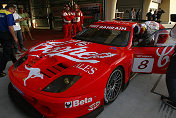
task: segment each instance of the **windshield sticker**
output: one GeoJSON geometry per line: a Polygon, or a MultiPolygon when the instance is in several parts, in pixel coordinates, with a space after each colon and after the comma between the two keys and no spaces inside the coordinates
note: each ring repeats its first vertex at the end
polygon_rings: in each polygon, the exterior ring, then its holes
{"type": "Polygon", "coordinates": [[[85,72],[87,72],[89,74],[94,74],[95,72],[96,70],[97,72],[97,68],[93,67],[89,65],[83,64],[79,64],[75,66],[77,68],[84,71],[85,72]]]}
{"type": "Polygon", "coordinates": [[[130,27],[120,26],[113,26],[99,25],[92,25],[88,26],[91,28],[104,29],[113,30],[126,31],[130,31],[130,27]]]}
{"type": "Polygon", "coordinates": [[[159,50],[160,48],[157,49],[156,53],[159,57],[158,62],[157,66],[158,64],[158,67],[164,67],[170,60],[168,55],[174,48],[175,47],[170,48],[170,49],[167,53],[166,50],[167,50],[169,46],[165,47],[161,53],[160,55],[159,50]],[[166,62],[164,63],[162,65],[162,62],[166,62]]]}
{"type": "Polygon", "coordinates": [[[28,68],[25,64],[25,69],[29,70],[30,71],[27,78],[24,79],[24,86],[26,86],[26,81],[30,78],[34,78],[38,77],[42,79],[43,79],[43,74],[40,73],[40,69],[38,68],[28,68]]]}
{"type": "MultiPolygon", "coordinates": [[[[89,48],[84,45],[78,45],[81,47],[77,47],[73,48],[71,46],[67,46],[61,47],[63,46],[59,44],[63,44],[63,42],[58,42],[60,43],[53,42],[55,43],[39,44],[38,46],[34,47],[30,50],[30,52],[43,51],[39,53],[41,53],[45,54],[46,57],[47,55],[51,57],[56,56],[58,56],[66,58],[72,61],[78,62],[82,62],[97,63],[101,61],[95,60],[93,59],[99,58],[103,58],[112,57],[116,55],[117,54],[109,53],[110,52],[106,53],[89,52],[86,51],[87,48],[89,48]]],[[[69,44],[69,42],[66,43],[69,44]]],[[[73,43],[72,40],[71,42],[73,43]]]]}

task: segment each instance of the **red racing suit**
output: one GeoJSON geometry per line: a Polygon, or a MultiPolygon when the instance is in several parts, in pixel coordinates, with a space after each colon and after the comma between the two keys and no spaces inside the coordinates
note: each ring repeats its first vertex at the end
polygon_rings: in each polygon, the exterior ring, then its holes
{"type": "Polygon", "coordinates": [[[79,11],[74,11],[72,12],[74,16],[73,23],[73,36],[75,36],[78,30],[79,32],[82,31],[83,19],[83,14],[81,10],[77,10],[79,11]]]}
{"type": "Polygon", "coordinates": [[[71,38],[71,34],[72,26],[71,20],[75,17],[74,16],[70,11],[63,11],[62,17],[63,19],[63,26],[64,38],[71,38]]]}

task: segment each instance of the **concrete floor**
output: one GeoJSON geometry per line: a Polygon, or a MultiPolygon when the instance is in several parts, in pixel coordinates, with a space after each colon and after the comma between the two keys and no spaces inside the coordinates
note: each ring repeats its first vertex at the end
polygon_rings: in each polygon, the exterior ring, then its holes
{"type": "MultiPolygon", "coordinates": [[[[97,117],[99,118],[128,118],[175,118],[176,116],[176,111],[172,109],[168,106],[162,103],[159,96],[150,92],[160,75],[161,74],[139,74],[132,80],[131,80],[129,85],[125,91],[119,95],[119,97],[112,103],[108,105],[105,105],[105,108],[103,112],[97,117]]],[[[29,116],[28,116],[18,109],[17,108],[10,100],[8,95],[8,91],[7,86],[8,88],[9,79],[7,75],[6,77],[2,78],[0,78],[0,118],[29,118],[29,116]]],[[[164,79],[166,75],[162,75],[162,78],[155,90],[155,91],[165,95],[167,95],[167,91],[164,79]]],[[[6,68],[5,72],[7,72],[11,64],[12,66],[12,62],[8,62],[7,68],[6,68]]]]}

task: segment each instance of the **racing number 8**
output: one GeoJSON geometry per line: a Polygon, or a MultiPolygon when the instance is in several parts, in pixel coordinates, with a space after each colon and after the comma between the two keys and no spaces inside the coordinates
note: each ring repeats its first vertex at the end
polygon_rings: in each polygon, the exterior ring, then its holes
{"type": "Polygon", "coordinates": [[[143,69],[147,68],[147,64],[149,63],[149,60],[146,60],[142,61],[140,65],[139,64],[138,69],[143,69]]]}

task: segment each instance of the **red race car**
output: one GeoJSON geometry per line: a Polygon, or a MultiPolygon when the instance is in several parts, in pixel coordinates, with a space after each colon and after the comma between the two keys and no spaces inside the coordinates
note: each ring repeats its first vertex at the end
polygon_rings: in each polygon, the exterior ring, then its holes
{"type": "Polygon", "coordinates": [[[141,23],[122,21],[100,21],[92,24],[81,32],[71,39],[67,39],[48,41],[39,44],[33,47],[27,52],[13,65],[9,68],[9,75],[11,82],[9,85],[9,93],[13,98],[17,99],[17,96],[21,96],[39,112],[44,116],[50,118],[65,118],[88,117],[99,114],[103,109],[104,104],[107,104],[112,102],[118,97],[119,93],[127,87],[132,73],[165,73],[169,62],[169,58],[174,51],[174,45],[175,41],[169,36],[169,29],[163,29],[164,27],[156,22],[150,21],[141,23]]]}

